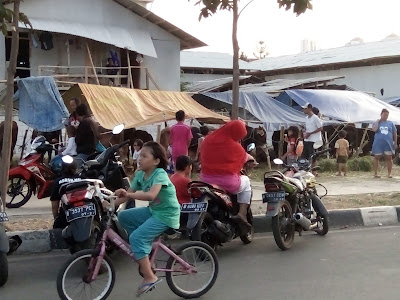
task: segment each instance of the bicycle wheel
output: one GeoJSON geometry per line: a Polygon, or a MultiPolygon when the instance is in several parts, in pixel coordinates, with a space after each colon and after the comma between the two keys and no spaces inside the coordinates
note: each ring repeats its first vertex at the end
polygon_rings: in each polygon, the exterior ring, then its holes
{"type": "Polygon", "coordinates": [[[166,273],[166,277],[167,283],[171,290],[177,295],[186,299],[197,298],[203,295],[211,289],[215,282],[218,274],[219,267],[217,257],[214,250],[206,244],[201,242],[193,241],[184,244],[175,251],[177,255],[186,262],[195,268],[195,272],[189,274],[177,259],[171,256],[167,262],[166,269],[169,269],[173,271],[166,273]]]}
{"type": "Polygon", "coordinates": [[[98,258],[98,251],[94,250],[83,250],[76,253],[65,263],[58,273],[57,282],[57,289],[60,299],[65,300],[73,300],[84,299],[99,300],[106,299],[112,291],[115,281],[115,272],[111,260],[106,256],[104,256],[99,273],[94,281],[90,280],[94,267],[98,258]]]}

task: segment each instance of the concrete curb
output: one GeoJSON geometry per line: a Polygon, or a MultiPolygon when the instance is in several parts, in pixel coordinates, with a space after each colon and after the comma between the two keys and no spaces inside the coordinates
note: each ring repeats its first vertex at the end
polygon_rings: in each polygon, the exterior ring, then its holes
{"type": "MultiPolygon", "coordinates": [[[[373,226],[394,225],[400,223],[400,206],[381,206],[377,207],[372,207],[352,209],[345,209],[329,210],[329,224],[330,228],[342,228],[366,226],[373,226]]],[[[48,252],[57,249],[66,249],[67,245],[62,238],[60,229],[53,229],[49,230],[29,231],[12,232],[6,233],[9,235],[19,235],[22,240],[22,246],[15,252],[21,254],[28,253],[37,253],[48,252]]],[[[254,228],[256,233],[260,233],[271,232],[271,218],[264,215],[256,215],[254,218],[254,228]]]]}

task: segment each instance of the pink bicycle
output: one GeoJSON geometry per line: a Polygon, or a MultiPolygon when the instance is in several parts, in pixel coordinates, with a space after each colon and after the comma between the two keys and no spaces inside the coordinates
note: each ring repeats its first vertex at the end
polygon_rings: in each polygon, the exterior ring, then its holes
{"type": "MultiPolygon", "coordinates": [[[[96,248],[92,250],[83,250],[76,253],[65,263],[59,272],[57,279],[57,286],[58,294],[61,299],[94,299],[98,300],[107,298],[112,291],[115,281],[115,271],[111,260],[106,254],[107,242],[111,242],[125,253],[135,262],[137,262],[129,244],[117,233],[111,228],[118,228],[119,224],[115,214],[114,203],[115,196],[111,195],[107,189],[106,193],[100,193],[103,198],[110,201],[111,207],[108,211],[107,225],[102,237],[96,248]]],[[[188,299],[200,297],[210,290],[215,283],[218,273],[218,262],[216,254],[212,248],[201,242],[190,242],[183,244],[174,251],[164,244],[160,236],[153,244],[150,259],[154,272],[165,272],[166,281],[171,290],[178,296],[188,299]],[[169,257],[165,267],[157,267],[157,255],[163,250],[169,257]]],[[[99,192],[100,188],[96,186],[99,192]]]]}

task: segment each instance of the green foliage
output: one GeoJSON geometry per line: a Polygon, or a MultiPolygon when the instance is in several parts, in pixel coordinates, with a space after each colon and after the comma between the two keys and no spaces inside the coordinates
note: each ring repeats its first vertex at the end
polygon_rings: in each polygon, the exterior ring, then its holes
{"type": "Polygon", "coordinates": [[[308,9],[312,9],[312,7],[311,0],[277,0],[279,5],[279,8],[284,7],[285,7],[286,10],[290,10],[292,7],[293,5],[293,12],[297,14],[297,16],[301,15],[303,13],[308,9]]]}
{"type": "Polygon", "coordinates": [[[320,159],[322,160],[318,160],[318,164],[316,164],[320,167],[320,171],[323,172],[334,172],[337,170],[337,166],[336,161],[335,159],[320,159]]]}
{"type": "Polygon", "coordinates": [[[351,159],[348,162],[348,169],[351,171],[358,171],[369,172],[373,170],[373,158],[370,156],[365,156],[363,157],[362,157],[351,159]]]}
{"type": "MultiPolygon", "coordinates": [[[[13,21],[13,12],[11,9],[7,8],[2,4],[0,2],[0,25],[2,33],[6,36],[8,31],[8,26],[6,25],[11,25],[12,30],[15,30],[12,25],[13,21]]],[[[22,13],[19,13],[19,21],[24,23],[24,24],[29,26],[32,30],[32,25],[26,15],[22,13]]]]}

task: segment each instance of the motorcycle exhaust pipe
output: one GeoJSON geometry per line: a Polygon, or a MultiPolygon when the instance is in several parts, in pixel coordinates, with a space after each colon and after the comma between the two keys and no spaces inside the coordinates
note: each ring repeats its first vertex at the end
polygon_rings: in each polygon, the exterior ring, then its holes
{"type": "Polygon", "coordinates": [[[310,230],[311,222],[311,221],[302,214],[301,213],[297,213],[295,216],[295,221],[306,231],[310,230]]]}

